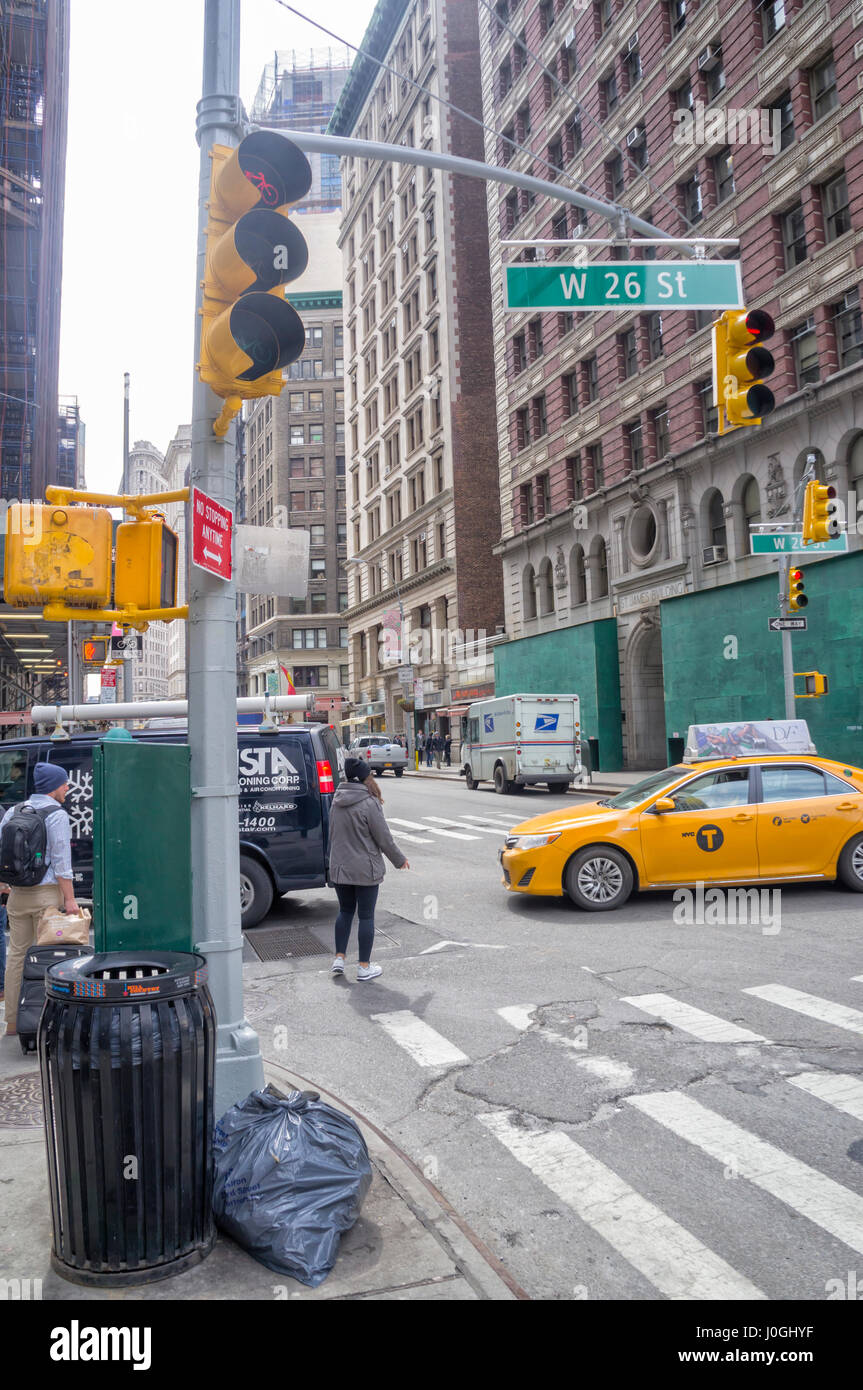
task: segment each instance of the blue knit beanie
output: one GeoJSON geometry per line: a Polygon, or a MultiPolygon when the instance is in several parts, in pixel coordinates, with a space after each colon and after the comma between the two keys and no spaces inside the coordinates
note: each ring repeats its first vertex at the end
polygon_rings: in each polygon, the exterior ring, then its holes
{"type": "Polygon", "coordinates": [[[34,772],[34,792],[46,794],[55,790],[69,781],[69,773],[60,766],[44,762],[40,762],[35,765],[34,772]]]}

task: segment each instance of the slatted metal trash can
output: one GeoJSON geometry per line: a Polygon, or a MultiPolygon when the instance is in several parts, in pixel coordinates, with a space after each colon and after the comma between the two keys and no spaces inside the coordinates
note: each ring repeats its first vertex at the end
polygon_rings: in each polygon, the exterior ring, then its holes
{"type": "Polygon", "coordinates": [[[214,1114],[215,1012],[207,984],[207,964],[201,955],[154,951],[92,954],[59,963],[46,972],[46,999],[38,1034],[53,1230],[52,1266],[64,1277],[76,1283],[108,1287],[150,1283],[186,1269],[203,1259],[213,1247],[212,1180],[214,1114]]]}

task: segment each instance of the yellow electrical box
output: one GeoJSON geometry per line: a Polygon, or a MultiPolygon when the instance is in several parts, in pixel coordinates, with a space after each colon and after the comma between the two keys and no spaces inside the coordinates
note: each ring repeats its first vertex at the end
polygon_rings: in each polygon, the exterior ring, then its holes
{"type": "Polygon", "coordinates": [[[111,601],[112,518],[106,508],[79,506],[58,506],[14,503],[8,508],[4,572],[5,602],[24,607],[40,607],[50,602],[64,601],[78,608],[102,608],[111,601]]]}
{"type": "Polygon", "coordinates": [[[176,533],[161,518],[120,524],[116,536],[115,580],[115,606],[119,609],[134,607],[141,610],[170,609],[176,607],[178,542],[176,533]]]}

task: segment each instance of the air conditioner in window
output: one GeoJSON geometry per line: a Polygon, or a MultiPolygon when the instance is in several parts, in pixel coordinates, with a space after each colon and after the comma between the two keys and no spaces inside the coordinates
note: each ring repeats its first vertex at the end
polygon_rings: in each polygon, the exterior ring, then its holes
{"type": "Polygon", "coordinates": [[[577,239],[586,235],[587,227],[585,223],[578,223],[573,230],[573,239],[577,239]]]}
{"type": "Polygon", "coordinates": [[[646,137],[646,131],[644,125],[640,124],[631,129],[627,134],[626,139],[627,147],[637,146],[643,143],[646,137]]]}
{"type": "Polygon", "coordinates": [[[627,52],[630,53],[637,49],[638,45],[638,33],[636,30],[629,38],[627,42],[627,52]]]}
{"type": "Polygon", "coordinates": [[[717,45],[709,45],[698,55],[697,64],[700,71],[709,71],[713,69],[718,65],[721,55],[721,51],[717,45]]]}
{"type": "Polygon", "coordinates": [[[546,260],[547,252],[545,247],[536,247],[536,261],[538,262],[546,260]]]}
{"type": "Polygon", "coordinates": [[[703,550],[703,566],[724,562],[727,558],[727,551],[725,546],[719,545],[706,547],[703,550]]]}

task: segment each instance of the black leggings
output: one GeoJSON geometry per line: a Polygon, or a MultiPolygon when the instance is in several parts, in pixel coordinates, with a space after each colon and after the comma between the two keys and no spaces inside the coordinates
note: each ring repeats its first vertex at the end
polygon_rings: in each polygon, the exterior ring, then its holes
{"type": "Polygon", "coordinates": [[[358,960],[370,962],[374,938],[374,912],[380,885],[357,885],[335,884],[340,910],[335,923],[335,954],[346,954],[354,913],[358,914],[358,960]]]}

